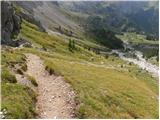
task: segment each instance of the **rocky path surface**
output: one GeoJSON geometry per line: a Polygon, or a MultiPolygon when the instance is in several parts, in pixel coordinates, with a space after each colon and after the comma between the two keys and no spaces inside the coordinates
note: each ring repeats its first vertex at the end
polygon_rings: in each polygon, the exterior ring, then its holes
{"type": "Polygon", "coordinates": [[[34,77],[36,80],[38,84],[38,95],[37,100],[36,109],[39,114],[38,118],[44,119],[46,118],[50,119],[51,118],[68,118],[66,119],[74,118],[74,112],[75,104],[74,97],[75,95],[69,84],[65,82],[63,78],[61,76],[49,75],[47,71],[45,69],[43,65],[43,61],[37,56],[32,54],[26,54],[27,60],[27,68],[28,66],[27,74],[34,77]]]}

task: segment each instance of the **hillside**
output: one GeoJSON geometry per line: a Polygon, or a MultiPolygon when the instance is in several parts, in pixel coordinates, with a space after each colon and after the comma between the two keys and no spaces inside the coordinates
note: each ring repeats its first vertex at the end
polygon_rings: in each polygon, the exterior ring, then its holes
{"type": "Polygon", "coordinates": [[[118,1],[114,1],[104,2],[106,1],[99,2],[97,1],[90,4],[91,2],[89,1],[85,1],[87,2],[60,2],[59,4],[63,6],[63,8],[68,9],[77,13],[83,13],[88,15],[89,16],[97,16],[103,19],[103,23],[104,27],[106,27],[110,29],[112,29],[118,32],[125,31],[134,31],[142,33],[145,32],[145,34],[152,34],[156,36],[158,36],[158,28],[155,26],[158,25],[158,1],[154,1],[146,2],[142,1],[140,2],[132,1],[134,2],[124,1],[122,2],[118,1]],[[147,18],[150,17],[150,19],[147,18]]]}
{"type": "Polygon", "coordinates": [[[36,19],[40,22],[47,31],[52,30],[63,34],[81,39],[86,39],[84,38],[92,39],[92,42],[95,41],[110,48],[118,48],[122,48],[121,41],[114,37],[114,33],[122,34],[122,32],[134,32],[145,35],[149,36],[153,36],[157,41],[159,31],[157,27],[158,23],[158,5],[157,1],[149,2],[112,2],[92,2],[91,6],[89,2],[56,2],[58,1],[52,2],[31,2],[24,3],[26,2],[15,2],[20,6],[27,11],[36,19]],[[103,34],[110,34],[110,37],[106,39],[111,39],[109,43],[105,38],[107,37],[103,34]],[[112,45],[112,40],[115,45],[112,45]]]}
{"type": "MultiPolygon", "coordinates": [[[[87,19],[100,8],[104,8],[115,3],[109,2],[105,4],[100,3],[101,7],[97,6],[97,3],[93,2],[92,5],[85,10],[89,3],[84,5],[84,3],[78,2],[77,3],[71,2],[28,2],[21,1],[17,2],[3,2],[7,7],[2,8],[3,18],[5,17],[2,29],[8,36],[9,33],[9,40],[2,36],[3,43],[2,46],[2,82],[2,107],[1,109],[3,118],[39,118],[43,119],[48,118],[111,118],[159,118],[158,110],[158,81],[157,66],[150,63],[158,63],[157,53],[151,54],[147,60],[137,55],[138,45],[148,45],[150,49],[154,45],[158,45],[157,40],[147,40],[145,35],[121,31],[121,35],[115,31],[111,31],[110,27],[100,28],[104,26],[103,22],[92,23],[87,19]],[[144,68],[134,62],[129,62],[127,58],[141,62],[145,62],[150,65],[144,68]],[[14,18],[20,18],[18,22],[20,26],[17,28],[14,18]],[[90,27],[88,26],[84,28],[85,23],[90,23],[90,27]],[[157,58],[155,61],[150,59],[155,57],[157,58]],[[98,9],[94,10],[95,5],[98,9]],[[13,29],[9,27],[13,25],[13,29]],[[15,26],[17,32],[15,33],[15,26]],[[124,55],[120,56],[122,52],[124,55]]],[[[150,6],[154,6],[154,4],[150,4],[150,6]]]]}

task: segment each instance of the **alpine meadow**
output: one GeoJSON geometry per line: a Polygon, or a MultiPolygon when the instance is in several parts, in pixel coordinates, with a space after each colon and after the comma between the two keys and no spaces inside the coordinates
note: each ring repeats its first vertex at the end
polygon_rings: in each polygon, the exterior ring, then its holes
{"type": "Polygon", "coordinates": [[[1,110],[0,115],[2,119],[91,119],[159,119],[159,26],[159,1],[127,1],[1,1],[1,110]]]}

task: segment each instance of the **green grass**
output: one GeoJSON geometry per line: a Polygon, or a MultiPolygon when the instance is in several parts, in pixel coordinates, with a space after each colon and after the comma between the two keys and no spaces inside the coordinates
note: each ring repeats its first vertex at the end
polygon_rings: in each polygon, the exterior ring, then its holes
{"type": "Polygon", "coordinates": [[[66,57],[71,56],[76,59],[81,59],[88,60],[92,57],[95,57],[95,61],[98,60],[99,60],[100,56],[96,55],[96,54],[85,49],[77,45],[76,46],[77,50],[73,51],[75,52],[70,52],[68,47],[69,41],[65,40],[61,37],[57,37],[49,35],[48,35],[45,33],[37,31],[37,28],[36,30],[35,25],[31,25],[33,24],[26,22],[28,21],[23,20],[21,32],[19,36],[19,37],[23,37],[25,38],[34,44],[36,47],[41,48],[47,48],[50,52],[51,53],[57,55],[55,54],[60,53],[61,56],[65,56],[66,57]]]}
{"type": "Polygon", "coordinates": [[[18,14],[25,12],[23,11],[25,10],[21,7],[17,5],[13,4],[13,7],[17,15],[18,14]]]}
{"type": "Polygon", "coordinates": [[[22,53],[15,51],[11,50],[11,48],[7,47],[9,48],[2,48],[1,57],[2,73],[1,78],[2,76],[2,82],[7,82],[16,83],[16,79],[14,74],[13,76],[13,72],[12,74],[10,70],[11,69],[15,67],[15,65],[19,64],[20,65],[25,66],[25,57],[22,53]]]}
{"type": "Polygon", "coordinates": [[[159,42],[160,41],[155,41],[147,40],[145,35],[142,35],[134,33],[124,33],[124,35],[117,35],[117,37],[124,41],[131,42],[134,44],[138,44],[142,43],[145,44],[143,43],[150,44],[158,44],[159,42]]]}
{"type": "Polygon", "coordinates": [[[22,51],[12,50],[12,49],[8,47],[7,49],[3,48],[2,49],[1,55],[2,65],[2,72],[1,76],[2,80],[1,85],[1,90],[2,97],[1,110],[4,109],[8,110],[7,111],[7,115],[6,113],[5,118],[9,118],[7,119],[14,118],[35,118],[36,114],[34,108],[35,110],[35,102],[36,98],[35,94],[31,89],[17,83],[16,77],[15,76],[11,71],[11,69],[15,67],[17,64],[23,67],[22,68],[21,72],[26,70],[25,57],[23,53],[20,52],[22,51]]]}
{"type": "MultiPolygon", "coordinates": [[[[159,50],[158,45],[156,46],[154,46],[150,48],[148,47],[149,48],[145,47],[147,48],[139,46],[138,45],[134,47],[136,50],[141,51],[146,58],[157,57],[159,57],[159,50]]],[[[147,46],[147,45],[146,44],[146,46],[147,46]]],[[[148,44],[148,46],[149,46],[149,45],[148,44]]]]}
{"type": "MultiPolygon", "coordinates": [[[[46,41],[40,37],[42,33],[33,30],[30,34],[32,40],[38,44],[50,50],[49,52],[40,52],[34,49],[27,48],[22,52],[30,52],[36,54],[41,57],[44,61],[47,70],[52,74],[56,74],[64,76],[66,81],[71,84],[77,94],[76,99],[79,103],[79,105],[77,108],[76,113],[79,118],[158,118],[158,99],[157,101],[158,93],[158,85],[154,78],[153,78],[145,72],[138,72],[140,71],[137,66],[133,65],[128,65],[117,57],[113,56],[109,56],[106,60],[105,58],[87,50],[83,49],[82,47],[78,46],[79,50],[74,52],[69,52],[68,47],[67,49],[68,44],[65,40],[57,38],[53,36],[49,36],[45,34],[44,35],[47,40],[46,41]],[[52,48],[48,47],[51,43],[55,43],[55,46],[52,48]],[[105,68],[104,66],[111,66],[114,68],[105,68]],[[122,66],[122,65],[126,66],[122,68],[117,66],[122,66]],[[98,65],[98,66],[91,65],[93,64],[98,65]],[[91,60],[92,57],[95,60],[91,60]],[[103,62],[103,67],[101,64],[103,62]]],[[[31,29],[27,26],[25,26],[24,29],[31,29]]]]}
{"type": "Polygon", "coordinates": [[[16,72],[21,75],[24,75],[23,71],[21,70],[23,69],[17,69],[16,72]]]}
{"type": "Polygon", "coordinates": [[[1,109],[4,109],[4,107],[7,111],[7,115],[6,113],[5,118],[9,119],[13,118],[11,119],[30,118],[35,118],[36,113],[35,112],[34,108],[36,99],[36,96],[32,90],[24,86],[18,84],[8,83],[2,83],[2,104],[1,109]]]}
{"type": "Polygon", "coordinates": [[[26,60],[24,59],[26,58],[24,54],[19,51],[14,50],[10,50],[12,49],[8,47],[7,49],[3,49],[2,47],[1,57],[1,61],[2,67],[9,67],[7,66],[13,67],[17,64],[24,65],[26,60]]]}
{"type": "Polygon", "coordinates": [[[6,82],[15,83],[17,82],[15,75],[13,75],[7,68],[3,68],[5,69],[2,69],[1,78],[2,78],[2,82],[6,82]]]}
{"type": "Polygon", "coordinates": [[[21,68],[23,71],[27,71],[27,65],[25,64],[21,66],[21,68]]]}
{"type": "Polygon", "coordinates": [[[21,32],[19,36],[25,38],[34,44],[37,48],[24,48],[20,50],[16,50],[17,53],[32,53],[37,55],[41,57],[47,70],[52,74],[56,74],[61,75],[65,78],[66,82],[70,83],[76,93],[76,100],[79,104],[76,109],[76,114],[78,118],[158,118],[158,99],[157,101],[158,93],[158,86],[157,81],[153,78],[146,72],[141,70],[135,65],[130,65],[118,58],[114,56],[109,56],[106,60],[104,56],[100,56],[77,45],[76,46],[77,50],[71,53],[68,49],[68,41],[63,39],[59,37],[51,36],[41,32],[37,31],[35,26],[25,21],[23,21],[21,32]],[[47,51],[38,51],[42,47],[46,47],[47,51]]]}
{"type": "MultiPolygon", "coordinates": [[[[128,72],[124,70],[106,69],[102,67],[98,67],[83,65],[79,63],[71,63],[65,60],[53,58],[48,58],[44,57],[45,63],[46,65],[51,67],[55,72],[64,76],[67,81],[72,85],[77,94],[77,100],[81,103],[77,110],[77,114],[79,118],[158,118],[158,99],[157,101],[158,93],[158,86],[156,82],[153,78],[146,74],[142,77],[143,73],[139,74],[136,71],[132,72],[128,72]]],[[[135,70],[134,66],[132,69],[135,70]]]]}
{"type": "Polygon", "coordinates": [[[38,83],[37,83],[35,78],[29,75],[27,75],[28,80],[30,80],[32,84],[36,87],[38,86],[38,83]]]}
{"type": "Polygon", "coordinates": [[[158,61],[156,56],[149,58],[148,61],[153,64],[157,66],[159,66],[159,59],[158,61]]]}
{"type": "Polygon", "coordinates": [[[48,66],[48,70],[52,70],[53,74],[63,75],[66,81],[71,84],[77,94],[76,100],[79,102],[79,106],[76,112],[79,118],[158,118],[158,102],[157,98],[158,94],[158,85],[156,81],[147,73],[143,71],[142,72],[134,65],[128,65],[123,61],[115,57],[111,56],[107,59],[101,58],[100,61],[93,62],[87,62],[82,59],[74,59],[70,56],[63,56],[56,54],[55,56],[48,53],[44,52],[39,53],[38,51],[29,49],[25,49],[24,52],[30,52],[39,56],[43,59],[46,66],[48,66]],[[87,63],[93,63],[97,65],[101,65],[100,62],[103,59],[105,66],[112,65],[115,69],[100,67],[96,67],[91,65],[87,65],[87,63]],[[117,66],[122,64],[125,65],[123,68],[117,66]],[[114,61],[111,60],[114,59],[114,61]]]}

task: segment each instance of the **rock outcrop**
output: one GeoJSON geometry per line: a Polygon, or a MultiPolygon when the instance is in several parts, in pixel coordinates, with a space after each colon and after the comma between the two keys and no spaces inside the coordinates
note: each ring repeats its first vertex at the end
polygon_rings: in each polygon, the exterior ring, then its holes
{"type": "Polygon", "coordinates": [[[22,38],[16,39],[16,37],[20,31],[22,20],[23,19],[24,19],[30,22],[31,23],[35,24],[39,27],[39,31],[41,31],[45,32],[45,30],[42,26],[40,22],[35,19],[34,18],[32,14],[30,14],[27,10],[19,11],[17,14],[16,9],[16,7],[19,7],[19,5],[15,3],[11,2],[5,2],[7,1],[0,3],[2,4],[1,11],[1,17],[3,18],[2,21],[1,26],[2,24],[1,31],[1,37],[2,35],[1,41],[2,45],[7,45],[15,47],[20,46],[23,42],[23,45],[25,41],[26,42],[28,45],[28,42],[21,39],[22,38]]]}
{"type": "Polygon", "coordinates": [[[3,19],[1,21],[1,26],[2,24],[1,31],[1,37],[2,35],[1,42],[3,44],[12,46],[16,46],[17,43],[13,40],[16,35],[18,35],[18,34],[20,30],[21,25],[21,21],[22,21],[20,16],[17,15],[14,9],[12,4],[9,2],[2,2],[1,5],[1,16],[3,19]]]}

